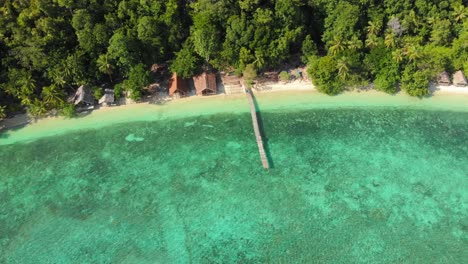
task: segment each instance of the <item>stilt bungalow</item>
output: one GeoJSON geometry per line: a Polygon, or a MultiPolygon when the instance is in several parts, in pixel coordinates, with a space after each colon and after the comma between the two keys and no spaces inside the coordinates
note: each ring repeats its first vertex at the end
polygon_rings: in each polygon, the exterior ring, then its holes
{"type": "Polygon", "coordinates": [[[200,96],[207,95],[212,95],[217,93],[217,89],[216,76],[214,73],[207,73],[205,72],[200,75],[193,77],[195,89],[196,89],[196,94],[200,96]]]}
{"type": "Polygon", "coordinates": [[[184,79],[179,77],[176,73],[173,73],[172,77],[169,81],[168,87],[169,86],[168,92],[169,96],[172,96],[177,98],[182,97],[186,95],[188,90],[187,87],[187,83],[184,79]]]}
{"type": "Polygon", "coordinates": [[[438,84],[443,86],[447,86],[451,85],[451,83],[450,78],[447,72],[445,71],[444,71],[440,74],[439,75],[437,79],[437,82],[438,84]]]}
{"type": "Polygon", "coordinates": [[[461,70],[458,70],[453,76],[453,84],[456,86],[460,87],[464,87],[468,85],[468,84],[467,80],[465,76],[461,70]]]}

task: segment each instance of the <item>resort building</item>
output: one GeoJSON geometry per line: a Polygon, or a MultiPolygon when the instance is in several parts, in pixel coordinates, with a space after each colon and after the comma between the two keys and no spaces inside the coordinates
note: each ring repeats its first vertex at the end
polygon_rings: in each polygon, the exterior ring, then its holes
{"type": "Polygon", "coordinates": [[[104,94],[100,99],[99,101],[98,101],[100,105],[107,106],[114,104],[115,100],[114,94],[114,90],[112,89],[105,89],[105,93],[104,94]]]}
{"type": "Polygon", "coordinates": [[[437,79],[437,83],[440,85],[447,86],[451,85],[451,83],[449,75],[446,71],[444,71],[440,74],[439,75],[437,79]]]}
{"type": "Polygon", "coordinates": [[[200,75],[193,77],[194,85],[196,90],[196,94],[200,96],[207,95],[212,95],[217,93],[217,89],[216,76],[214,73],[207,73],[205,72],[200,75]]]}
{"type": "Polygon", "coordinates": [[[458,70],[453,76],[453,83],[455,86],[462,87],[467,86],[468,84],[467,80],[465,76],[461,70],[458,70]]]}
{"type": "Polygon", "coordinates": [[[172,77],[169,81],[168,87],[169,86],[168,92],[169,96],[176,97],[174,98],[179,98],[185,96],[186,96],[188,90],[187,87],[187,83],[184,79],[179,77],[176,73],[173,73],[172,77]]]}
{"type": "Polygon", "coordinates": [[[94,103],[95,99],[91,90],[88,86],[83,85],[79,87],[74,96],[72,100],[75,105],[81,104],[90,105],[94,105],[94,103]]]}

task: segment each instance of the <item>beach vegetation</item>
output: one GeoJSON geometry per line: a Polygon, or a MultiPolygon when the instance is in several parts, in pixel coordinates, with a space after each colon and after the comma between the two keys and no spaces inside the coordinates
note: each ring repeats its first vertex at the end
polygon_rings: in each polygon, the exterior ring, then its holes
{"type": "Polygon", "coordinates": [[[172,63],[170,67],[172,71],[177,73],[177,75],[183,78],[189,78],[195,75],[199,71],[199,67],[201,59],[194,51],[194,45],[189,38],[185,43],[183,47],[179,52],[175,53],[175,59],[172,63]]]}
{"type": "Polygon", "coordinates": [[[61,115],[67,118],[71,118],[76,116],[76,110],[74,105],[73,104],[65,103],[62,108],[60,112],[61,115]]]}
{"type": "Polygon", "coordinates": [[[145,69],[145,65],[143,64],[139,64],[131,68],[128,79],[123,81],[123,86],[126,91],[130,92],[130,98],[134,100],[138,100],[142,97],[143,88],[149,85],[151,81],[150,77],[150,73],[149,71],[145,69]]]}
{"type": "Polygon", "coordinates": [[[102,88],[100,87],[93,87],[93,95],[96,100],[99,100],[104,94],[104,92],[102,88]]]}
{"type": "Polygon", "coordinates": [[[257,76],[257,71],[254,66],[253,64],[247,64],[243,72],[243,75],[244,79],[249,87],[249,89],[254,80],[257,76]]]}
{"type": "Polygon", "coordinates": [[[401,79],[401,88],[407,93],[412,96],[423,97],[429,95],[428,85],[429,87],[429,81],[428,77],[429,73],[428,69],[424,70],[418,69],[415,63],[412,63],[407,65],[403,72],[401,79]]]}
{"type": "Polygon", "coordinates": [[[338,76],[338,72],[337,63],[334,57],[329,55],[330,56],[319,57],[315,56],[310,58],[310,64],[308,70],[308,75],[311,76],[313,82],[317,89],[322,92],[330,95],[334,95],[338,94],[343,91],[344,88],[343,83],[338,76]]]}
{"type": "Polygon", "coordinates": [[[114,85],[114,97],[117,102],[120,98],[121,98],[124,91],[124,88],[122,83],[117,83],[119,84],[114,85]]]}
{"type": "MultiPolygon", "coordinates": [[[[468,8],[463,0],[438,1],[390,0],[375,1],[321,0],[298,1],[278,0],[200,0],[192,1],[160,0],[142,1],[136,0],[62,1],[0,1],[0,89],[6,96],[2,105],[8,105],[8,109],[31,109],[39,106],[36,100],[43,102],[46,109],[66,107],[60,101],[72,94],[82,83],[100,87],[120,85],[136,100],[143,94],[143,87],[157,80],[150,74],[151,64],[166,65],[183,78],[190,78],[203,70],[233,70],[243,74],[249,65],[259,72],[281,68],[285,65],[305,63],[314,70],[310,76],[320,91],[334,95],[348,87],[372,81],[379,90],[393,92],[396,86],[408,87],[404,80],[414,79],[432,81],[442,69],[451,73],[457,70],[468,71],[468,8]]],[[[408,92],[420,89],[403,89],[408,92]]]]}
{"type": "Polygon", "coordinates": [[[1,106],[0,104],[0,120],[1,120],[5,118],[6,118],[7,114],[6,116],[6,106],[1,106]]]}
{"type": "Polygon", "coordinates": [[[281,71],[279,75],[279,79],[284,82],[288,82],[289,81],[291,77],[287,71],[281,71]]]}

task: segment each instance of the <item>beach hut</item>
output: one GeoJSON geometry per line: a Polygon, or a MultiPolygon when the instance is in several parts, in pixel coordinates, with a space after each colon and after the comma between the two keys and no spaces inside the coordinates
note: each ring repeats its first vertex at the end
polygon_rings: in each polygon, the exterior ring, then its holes
{"type": "Polygon", "coordinates": [[[75,105],[82,104],[90,105],[94,105],[94,101],[95,99],[91,90],[88,86],[83,85],[79,87],[75,94],[73,98],[73,102],[75,105]]]}
{"type": "Polygon", "coordinates": [[[195,89],[196,89],[196,94],[199,95],[208,95],[215,94],[217,93],[217,89],[216,76],[214,73],[209,73],[205,72],[200,75],[193,77],[195,89]]]}
{"type": "Polygon", "coordinates": [[[451,84],[450,78],[447,72],[445,71],[444,71],[440,74],[439,75],[437,79],[437,82],[439,85],[448,86],[451,84]]]}
{"type": "Polygon", "coordinates": [[[98,101],[100,105],[108,105],[106,106],[113,104],[115,102],[114,91],[113,89],[105,89],[105,93],[104,94],[100,99],[99,101],[98,101]]]}
{"type": "Polygon", "coordinates": [[[468,84],[467,80],[465,76],[461,70],[458,70],[453,76],[453,83],[455,86],[462,87],[467,86],[468,84]]]}
{"type": "Polygon", "coordinates": [[[179,77],[176,73],[173,73],[172,77],[169,81],[168,87],[169,86],[168,92],[169,96],[180,97],[184,96],[186,95],[188,90],[187,87],[187,83],[184,79],[179,77]]]}

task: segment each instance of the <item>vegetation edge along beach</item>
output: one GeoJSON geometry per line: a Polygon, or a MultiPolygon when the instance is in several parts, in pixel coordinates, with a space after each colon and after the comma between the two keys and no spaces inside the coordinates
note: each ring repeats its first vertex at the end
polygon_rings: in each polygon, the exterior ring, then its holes
{"type": "MultiPolygon", "coordinates": [[[[391,0],[337,1],[313,0],[309,1],[265,0],[232,1],[227,0],[115,1],[16,1],[6,0],[0,6],[0,110],[1,118],[24,112],[35,118],[47,115],[52,111],[67,116],[73,116],[79,103],[92,104],[96,102],[111,103],[124,96],[137,101],[157,92],[168,92],[171,76],[197,83],[199,74],[231,73],[254,85],[270,77],[286,81],[292,78],[302,78],[306,73],[294,69],[308,67],[307,74],[320,92],[333,95],[347,90],[372,84],[375,89],[392,94],[401,89],[413,96],[424,97],[430,93],[428,87],[431,81],[446,85],[466,85],[464,74],[468,67],[468,20],[466,1],[459,0],[441,1],[399,1],[391,0]],[[87,87],[92,100],[75,100],[80,87],[87,87]]],[[[182,88],[175,93],[185,94],[182,88]]]]}

